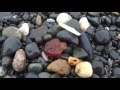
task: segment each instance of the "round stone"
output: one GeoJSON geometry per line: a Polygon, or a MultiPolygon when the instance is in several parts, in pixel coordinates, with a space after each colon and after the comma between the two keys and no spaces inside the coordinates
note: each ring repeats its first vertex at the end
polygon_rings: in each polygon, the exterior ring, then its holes
{"type": "Polygon", "coordinates": [[[105,44],[109,43],[110,39],[110,35],[108,31],[106,30],[100,30],[96,32],[95,35],[95,40],[100,44],[105,44]]]}
{"type": "Polygon", "coordinates": [[[37,15],[36,20],[36,25],[40,26],[42,24],[42,20],[40,15],[37,15]]]}
{"type": "Polygon", "coordinates": [[[60,13],[57,17],[56,19],[57,23],[65,23],[72,19],[72,18],[69,14],[65,13],[60,13]]]}
{"type": "Polygon", "coordinates": [[[83,62],[82,62],[76,65],[75,70],[76,73],[79,77],[84,78],[90,78],[92,76],[93,72],[92,66],[89,62],[85,61],[83,62]]]}
{"type": "Polygon", "coordinates": [[[34,72],[30,72],[26,74],[25,77],[26,78],[38,78],[37,74],[33,73],[34,72]]]}
{"type": "Polygon", "coordinates": [[[0,77],[2,77],[6,75],[7,71],[5,67],[1,66],[0,67],[0,77]]]}
{"type": "Polygon", "coordinates": [[[51,75],[47,72],[42,72],[38,74],[38,77],[41,78],[50,78],[51,75]]]}
{"type": "Polygon", "coordinates": [[[12,63],[12,59],[8,56],[6,56],[2,58],[2,66],[7,67],[12,63]]]}

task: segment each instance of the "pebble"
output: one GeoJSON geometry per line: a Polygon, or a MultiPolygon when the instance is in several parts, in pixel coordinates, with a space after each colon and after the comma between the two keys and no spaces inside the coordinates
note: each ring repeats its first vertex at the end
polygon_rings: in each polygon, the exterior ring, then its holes
{"type": "Polygon", "coordinates": [[[11,37],[12,36],[17,38],[21,40],[22,38],[22,33],[18,30],[19,29],[13,26],[10,26],[6,28],[2,31],[2,35],[9,37],[11,37]]]}
{"type": "Polygon", "coordinates": [[[100,12],[88,12],[88,14],[95,17],[95,16],[99,16],[100,14],[100,12]]]}
{"type": "Polygon", "coordinates": [[[68,64],[66,60],[62,59],[58,59],[54,61],[47,66],[47,70],[50,72],[54,72],[60,75],[65,75],[65,76],[69,75],[71,68],[69,64],[68,64]]]}
{"type": "Polygon", "coordinates": [[[71,57],[71,55],[68,59],[68,64],[72,65],[73,66],[74,66],[80,63],[81,62],[83,62],[81,60],[75,57],[71,57]]]}
{"type": "Polygon", "coordinates": [[[48,61],[48,57],[47,56],[44,52],[43,50],[41,53],[41,54],[44,60],[47,61],[48,61]]]}
{"type": "Polygon", "coordinates": [[[84,49],[80,48],[79,49],[78,47],[74,49],[73,52],[73,56],[81,59],[81,58],[85,58],[89,56],[88,55],[84,49]]]}
{"type": "Polygon", "coordinates": [[[21,72],[25,70],[27,64],[26,59],[26,55],[23,49],[19,49],[16,53],[13,60],[12,65],[13,69],[17,72],[21,72]]]}
{"type": "Polygon", "coordinates": [[[69,12],[69,13],[72,17],[73,18],[78,20],[80,17],[81,13],[79,12],[69,12]]]}
{"type": "Polygon", "coordinates": [[[44,68],[46,68],[48,64],[45,60],[44,58],[40,57],[39,57],[37,61],[37,63],[38,63],[42,64],[44,68]]]}
{"type": "Polygon", "coordinates": [[[7,71],[5,67],[1,66],[0,67],[0,77],[2,77],[6,75],[7,73],[7,71]]]}
{"type": "Polygon", "coordinates": [[[67,42],[71,44],[78,45],[79,43],[78,37],[70,32],[66,31],[67,30],[63,30],[61,31],[58,33],[57,33],[56,37],[60,39],[61,40],[67,41],[67,42]]]}
{"type": "Polygon", "coordinates": [[[12,59],[8,56],[6,56],[2,58],[2,66],[7,67],[11,65],[12,61],[12,59]]]}
{"type": "Polygon", "coordinates": [[[2,49],[2,53],[3,57],[5,55],[10,55],[14,54],[17,50],[21,48],[22,44],[21,44],[20,40],[14,37],[10,37],[6,39],[3,44],[2,49]]]}
{"type": "Polygon", "coordinates": [[[93,71],[93,73],[100,76],[105,74],[104,64],[100,61],[96,60],[95,59],[92,63],[93,71]]]}
{"type": "Polygon", "coordinates": [[[58,25],[54,25],[56,26],[51,27],[47,33],[52,35],[53,36],[54,36],[59,32],[61,31],[61,27],[58,25]]]}
{"type": "Polygon", "coordinates": [[[89,62],[85,61],[84,62],[80,62],[80,63],[76,65],[75,70],[76,73],[79,77],[84,78],[90,78],[92,76],[93,72],[92,66],[89,62]]]}
{"type": "Polygon", "coordinates": [[[27,45],[33,42],[32,41],[28,36],[23,36],[22,41],[24,43],[27,45]]]}
{"type": "Polygon", "coordinates": [[[52,76],[47,72],[42,72],[38,74],[38,77],[41,78],[50,78],[52,76]]]}
{"type": "Polygon", "coordinates": [[[40,56],[40,52],[38,47],[36,43],[34,42],[33,42],[29,44],[25,47],[25,51],[28,58],[32,59],[36,58],[40,56]]]}
{"type": "Polygon", "coordinates": [[[52,39],[52,35],[50,34],[45,34],[47,35],[43,36],[43,40],[46,41],[48,41],[52,39]]]}
{"type": "Polygon", "coordinates": [[[113,50],[111,50],[109,54],[110,58],[114,60],[116,60],[120,59],[120,55],[116,52],[113,50]]]}
{"type": "Polygon", "coordinates": [[[79,21],[79,25],[81,30],[83,31],[87,31],[87,30],[90,25],[90,23],[88,21],[87,17],[82,17],[79,21]]]}
{"type": "Polygon", "coordinates": [[[120,17],[117,17],[115,22],[117,26],[120,26],[120,17]]]}
{"type": "Polygon", "coordinates": [[[67,49],[67,44],[64,42],[63,42],[56,38],[55,38],[51,40],[47,42],[46,43],[44,49],[45,54],[49,57],[58,58],[60,58],[61,55],[64,50],[67,49]]]}
{"type": "Polygon", "coordinates": [[[0,35],[0,43],[3,43],[7,38],[7,37],[2,35],[1,37],[0,35]]]}
{"type": "Polygon", "coordinates": [[[71,20],[72,18],[69,14],[65,13],[60,13],[57,17],[56,19],[57,23],[65,23],[71,20]]]}
{"type": "Polygon", "coordinates": [[[48,20],[47,18],[47,22],[55,22],[55,20],[51,18],[49,18],[48,20]]]}
{"type": "Polygon", "coordinates": [[[120,39],[120,34],[119,35],[118,33],[117,38],[120,39]]]}
{"type": "Polygon", "coordinates": [[[100,18],[98,17],[91,17],[89,16],[87,17],[88,19],[91,23],[92,24],[96,27],[98,27],[100,23],[100,18]]]}
{"type": "Polygon", "coordinates": [[[29,33],[29,27],[28,23],[23,23],[21,27],[20,26],[19,31],[21,31],[24,36],[28,35],[29,33]]]}
{"type": "Polygon", "coordinates": [[[113,68],[112,72],[113,70],[113,74],[116,78],[120,78],[120,67],[117,67],[113,68]]]}
{"type": "Polygon", "coordinates": [[[61,76],[57,74],[54,74],[49,77],[51,78],[61,78],[61,76]]]}
{"type": "Polygon", "coordinates": [[[111,31],[113,31],[117,29],[117,26],[116,25],[112,25],[109,27],[111,31]]]}
{"type": "Polygon", "coordinates": [[[110,13],[116,16],[119,16],[119,13],[117,12],[112,12],[110,13]]]}
{"type": "Polygon", "coordinates": [[[30,72],[26,74],[25,77],[26,78],[38,78],[38,75],[32,72],[30,72]]]}
{"type": "Polygon", "coordinates": [[[25,12],[22,17],[22,19],[26,21],[29,20],[29,16],[30,18],[29,13],[25,12]]]}
{"type": "Polygon", "coordinates": [[[40,15],[37,15],[36,20],[36,25],[40,26],[42,24],[42,20],[40,15]]]}
{"type": "Polygon", "coordinates": [[[110,39],[110,35],[108,31],[106,30],[100,30],[96,32],[95,35],[95,39],[98,43],[99,44],[104,44],[102,45],[109,43],[110,39]]]}
{"type": "Polygon", "coordinates": [[[37,74],[43,71],[43,65],[39,63],[32,63],[30,64],[29,64],[28,68],[28,72],[33,72],[37,74]]]}

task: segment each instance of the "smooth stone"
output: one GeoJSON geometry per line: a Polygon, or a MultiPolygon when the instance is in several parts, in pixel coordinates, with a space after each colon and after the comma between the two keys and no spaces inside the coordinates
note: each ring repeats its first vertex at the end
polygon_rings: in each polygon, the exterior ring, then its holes
{"type": "Polygon", "coordinates": [[[81,30],[83,31],[87,31],[88,27],[90,27],[90,23],[88,21],[87,17],[82,17],[79,21],[79,25],[81,30]]]}
{"type": "Polygon", "coordinates": [[[0,77],[2,77],[6,75],[7,73],[7,71],[5,67],[1,66],[0,67],[0,77]]]}
{"type": "Polygon", "coordinates": [[[35,40],[36,44],[39,45],[43,43],[43,38],[41,37],[36,37],[35,40]]]}
{"type": "Polygon", "coordinates": [[[48,21],[46,22],[52,22],[50,23],[55,22],[55,20],[51,18],[50,18],[46,20],[48,21]]]}
{"type": "Polygon", "coordinates": [[[69,12],[69,13],[72,17],[73,18],[78,20],[80,17],[81,13],[79,12],[69,12]]]}
{"type": "Polygon", "coordinates": [[[116,37],[117,36],[117,32],[115,31],[109,31],[110,37],[113,38],[111,37],[116,37]]]}
{"type": "Polygon", "coordinates": [[[111,19],[113,26],[116,22],[116,18],[118,17],[112,16],[111,19]]]}
{"type": "Polygon", "coordinates": [[[7,67],[11,65],[12,61],[12,59],[8,56],[6,56],[2,58],[2,66],[7,67]]]}
{"type": "Polygon", "coordinates": [[[27,64],[25,51],[23,49],[19,49],[16,53],[13,60],[12,65],[13,69],[17,72],[21,72],[25,70],[27,64]]]}
{"type": "Polygon", "coordinates": [[[36,25],[40,26],[42,23],[42,19],[40,15],[37,15],[36,20],[36,25]]]}
{"type": "Polygon", "coordinates": [[[120,78],[120,67],[117,67],[113,68],[112,73],[113,71],[113,75],[117,78],[120,78]]]}
{"type": "Polygon", "coordinates": [[[80,32],[80,29],[78,20],[74,19],[71,20],[66,23],[65,24],[69,26],[74,28],[75,29],[79,32],[80,32]]]}
{"type": "Polygon", "coordinates": [[[32,41],[28,36],[23,36],[22,41],[24,43],[27,45],[33,42],[32,41]]]}
{"type": "Polygon", "coordinates": [[[120,17],[117,17],[115,22],[117,26],[120,26],[120,17]]]}
{"type": "Polygon", "coordinates": [[[88,14],[95,17],[96,16],[100,16],[100,12],[88,12],[88,14]]]}
{"type": "Polygon", "coordinates": [[[98,17],[93,17],[87,16],[88,20],[96,27],[98,27],[100,23],[100,18],[98,17]]]}
{"type": "Polygon", "coordinates": [[[10,26],[6,28],[2,31],[2,35],[9,37],[11,37],[12,36],[17,38],[21,40],[22,38],[22,33],[18,30],[19,29],[13,26],[10,26]]]}
{"type": "Polygon", "coordinates": [[[38,28],[31,30],[29,36],[32,40],[36,40],[34,39],[37,38],[42,37],[46,35],[48,31],[48,28],[44,25],[43,25],[38,28]]]}
{"type": "Polygon", "coordinates": [[[92,36],[93,37],[95,33],[95,28],[91,26],[89,28],[88,26],[86,33],[92,36]]]}
{"type": "Polygon", "coordinates": [[[50,34],[45,34],[47,35],[43,36],[43,40],[46,41],[48,41],[52,39],[52,35],[50,34]]]}
{"type": "Polygon", "coordinates": [[[29,16],[30,18],[29,13],[25,12],[22,17],[22,19],[26,21],[27,20],[29,20],[29,16]]]}
{"type": "Polygon", "coordinates": [[[75,70],[76,73],[79,77],[84,78],[90,78],[92,76],[93,72],[93,71],[91,63],[90,63],[86,61],[82,62],[80,62],[80,63],[76,65],[75,70]]]}
{"type": "Polygon", "coordinates": [[[110,58],[114,59],[112,60],[116,60],[120,59],[120,55],[116,52],[113,50],[111,50],[109,54],[110,58]]]}
{"type": "Polygon", "coordinates": [[[30,72],[26,74],[25,77],[26,78],[38,78],[38,75],[32,72],[30,72]]]}
{"type": "Polygon", "coordinates": [[[32,63],[30,64],[29,64],[28,68],[28,72],[33,72],[37,74],[43,71],[43,65],[39,63],[32,63]]]}
{"type": "Polygon", "coordinates": [[[2,49],[2,53],[3,57],[5,55],[10,55],[14,54],[17,50],[21,48],[22,44],[21,44],[20,40],[14,37],[10,37],[6,39],[3,44],[2,49]]]}
{"type": "Polygon", "coordinates": [[[95,60],[92,62],[93,72],[93,73],[100,76],[105,74],[105,71],[104,66],[102,62],[97,60],[95,60]]]}
{"type": "Polygon", "coordinates": [[[52,13],[52,15],[51,13],[49,17],[55,19],[57,18],[58,14],[52,13]]]}
{"type": "Polygon", "coordinates": [[[7,38],[7,37],[2,35],[1,37],[0,35],[0,43],[3,43],[7,38]]]}
{"type": "Polygon", "coordinates": [[[104,46],[97,45],[95,48],[96,51],[100,52],[104,50],[104,46]]]}
{"type": "Polygon", "coordinates": [[[13,16],[11,12],[0,12],[0,19],[8,19],[12,17],[13,16]]]}
{"type": "Polygon", "coordinates": [[[44,68],[46,68],[48,64],[45,60],[44,58],[40,57],[39,57],[37,61],[37,63],[38,63],[42,64],[44,68]]]}
{"type": "Polygon", "coordinates": [[[54,25],[56,26],[51,27],[48,31],[47,33],[53,35],[51,36],[55,36],[58,32],[60,32],[62,28],[58,25],[54,25]]]}
{"type": "Polygon", "coordinates": [[[50,72],[54,72],[60,75],[66,75],[64,76],[69,75],[71,68],[71,67],[67,62],[66,60],[62,59],[58,59],[54,61],[47,66],[47,70],[50,72]]]}
{"type": "Polygon", "coordinates": [[[95,39],[98,43],[99,44],[105,44],[109,43],[110,39],[110,35],[108,31],[106,30],[99,30],[101,31],[97,31],[95,34],[95,39]]]}
{"type": "Polygon", "coordinates": [[[19,31],[21,31],[24,36],[28,35],[29,33],[29,27],[28,23],[23,23],[21,27],[20,26],[19,31]]]}
{"type": "Polygon", "coordinates": [[[80,48],[75,48],[73,51],[73,56],[79,58],[84,58],[88,57],[88,55],[84,49],[80,48]]]}
{"type": "Polygon", "coordinates": [[[116,16],[119,16],[120,14],[117,12],[112,12],[110,13],[116,16]]]}
{"type": "Polygon", "coordinates": [[[57,17],[56,19],[57,23],[65,23],[71,20],[73,18],[67,13],[60,13],[57,17]]]}
{"type": "Polygon", "coordinates": [[[50,78],[51,77],[50,73],[46,72],[42,72],[38,74],[38,77],[41,78],[50,78]]]}
{"type": "Polygon", "coordinates": [[[101,22],[105,25],[110,26],[111,22],[112,22],[110,18],[108,16],[104,16],[101,18],[101,22]]]}
{"type": "Polygon", "coordinates": [[[58,24],[55,22],[49,22],[46,20],[45,20],[42,25],[44,25],[49,29],[56,25],[58,24]]]}
{"type": "Polygon", "coordinates": [[[57,32],[57,37],[62,40],[67,41],[69,43],[77,45],[79,44],[79,41],[77,36],[65,30],[60,31],[58,34],[57,32]]]}
{"type": "Polygon", "coordinates": [[[29,44],[25,47],[25,51],[28,58],[32,59],[36,58],[40,56],[40,52],[38,47],[36,43],[34,42],[33,42],[29,44]]]}

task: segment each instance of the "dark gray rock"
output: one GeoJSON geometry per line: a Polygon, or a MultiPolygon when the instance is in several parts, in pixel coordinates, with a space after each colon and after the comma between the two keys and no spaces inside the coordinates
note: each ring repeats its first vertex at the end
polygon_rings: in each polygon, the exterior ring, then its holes
{"type": "Polygon", "coordinates": [[[39,57],[37,61],[37,63],[38,63],[42,64],[44,68],[46,68],[48,64],[42,57],[39,57]]]}
{"type": "Polygon", "coordinates": [[[117,67],[113,68],[112,73],[113,71],[113,75],[117,78],[120,78],[120,67],[117,67]]]}
{"type": "Polygon", "coordinates": [[[120,55],[116,52],[113,50],[111,50],[109,55],[111,59],[112,58],[113,60],[117,60],[120,59],[120,55]]]}
{"type": "Polygon", "coordinates": [[[47,72],[42,72],[38,74],[39,78],[50,78],[52,76],[47,72]]]}
{"type": "Polygon", "coordinates": [[[81,13],[79,12],[69,12],[69,13],[72,17],[73,18],[79,20],[80,18],[81,13]]]}
{"type": "Polygon", "coordinates": [[[68,41],[66,42],[71,43],[77,45],[79,44],[78,37],[75,35],[65,30],[63,30],[58,33],[57,34],[57,38],[62,39],[60,40],[68,41]]]}
{"type": "Polygon", "coordinates": [[[94,16],[100,16],[100,12],[88,12],[89,15],[94,16]]]}
{"type": "Polygon", "coordinates": [[[28,58],[32,59],[36,58],[40,56],[40,52],[38,47],[36,43],[34,42],[33,42],[29,44],[25,47],[25,51],[26,53],[28,58]]]}
{"type": "Polygon", "coordinates": [[[6,39],[3,44],[2,49],[2,53],[3,57],[5,55],[10,55],[14,54],[17,50],[21,48],[22,44],[21,44],[20,40],[14,37],[10,37],[6,39]]]}
{"type": "Polygon", "coordinates": [[[84,49],[80,48],[75,48],[73,51],[73,56],[79,58],[84,58],[88,57],[88,55],[84,49]]]}
{"type": "Polygon", "coordinates": [[[6,56],[2,58],[2,66],[7,67],[12,63],[12,59],[10,57],[6,56]]]}
{"type": "Polygon", "coordinates": [[[30,72],[26,74],[25,77],[26,78],[38,78],[37,74],[33,73],[34,72],[30,72]]]}

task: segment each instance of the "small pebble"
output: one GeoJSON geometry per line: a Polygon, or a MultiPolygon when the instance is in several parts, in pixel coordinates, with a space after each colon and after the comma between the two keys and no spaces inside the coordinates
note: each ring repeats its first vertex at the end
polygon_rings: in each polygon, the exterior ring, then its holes
{"type": "Polygon", "coordinates": [[[72,65],[73,66],[74,66],[81,62],[82,61],[75,57],[69,57],[68,60],[68,64],[72,65]]]}
{"type": "Polygon", "coordinates": [[[42,24],[42,20],[40,15],[37,15],[36,20],[36,25],[40,26],[42,24]]]}
{"type": "Polygon", "coordinates": [[[21,27],[20,26],[19,31],[21,31],[24,36],[28,35],[29,33],[29,27],[28,23],[23,23],[21,27]]]}

